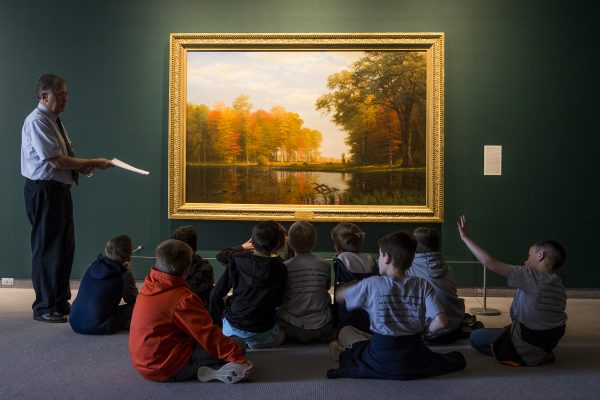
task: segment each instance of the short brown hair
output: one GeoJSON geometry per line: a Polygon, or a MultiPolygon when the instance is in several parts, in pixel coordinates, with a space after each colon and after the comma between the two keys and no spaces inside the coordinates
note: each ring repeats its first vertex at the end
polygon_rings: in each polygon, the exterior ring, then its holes
{"type": "Polygon", "coordinates": [[[411,265],[414,258],[417,245],[415,238],[410,233],[403,231],[396,231],[379,239],[378,242],[381,252],[389,254],[392,256],[392,263],[394,267],[404,270],[408,269],[411,265]]]}
{"type": "Polygon", "coordinates": [[[557,242],[553,240],[541,240],[534,243],[531,247],[544,250],[550,262],[552,267],[552,271],[558,270],[564,263],[566,259],[566,251],[562,245],[557,242]]]}
{"type": "Polygon", "coordinates": [[[159,244],[156,249],[156,264],[155,268],[160,271],[171,275],[180,276],[188,269],[191,263],[193,251],[189,245],[182,241],[174,239],[169,239],[159,244]]]}
{"type": "Polygon", "coordinates": [[[414,230],[414,236],[417,241],[416,253],[421,253],[440,252],[440,239],[438,233],[434,229],[423,227],[419,227],[414,230]]]}
{"type": "Polygon", "coordinates": [[[109,259],[116,262],[121,263],[121,264],[130,260],[132,252],[132,241],[130,237],[126,235],[120,235],[113,238],[108,241],[105,246],[105,256],[109,259]]]}
{"type": "Polygon", "coordinates": [[[297,253],[308,253],[315,247],[317,233],[314,225],[307,221],[297,221],[290,226],[288,233],[289,246],[297,253]]]}
{"type": "Polygon", "coordinates": [[[331,236],[337,251],[344,252],[360,252],[361,250],[365,234],[358,226],[352,223],[345,222],[337,224],[332,230],[331,236]]]}
{"type": "Polygon", "coordinates": [[[184,242],[190,246],[194,252],[197,251],[197,235],[195,229],[191,225],[188,225],[177,228],[172,235],[172,239],[180,240],[184,242]]]}

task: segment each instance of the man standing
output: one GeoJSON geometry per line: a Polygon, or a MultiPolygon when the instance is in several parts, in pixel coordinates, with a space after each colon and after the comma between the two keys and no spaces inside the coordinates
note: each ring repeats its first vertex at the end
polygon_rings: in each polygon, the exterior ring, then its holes
{"type": "Polygon", "coordinates": [[[59,116],[65,109],[68,97],[67,86],[63,78],[52,74],[45,74],[37,79],[37,97],[40,102],[25,120],[22,130],[21,159],[21,173],[26,179],[24,191],[26,212],[32,227],[31,239],[32,255],[32,281],[36,296],[32,306],[34,320],[53,323],[66,322],[70,309],[69,300],[71,296],[69,283],[75,248],[74,237],[73,209],[70,188],[73,183],[77,183],[79,173],[90,175],[96,168],[105,169],[111,166],[110,160],[103,158],[75,158],[70,140],[59,116]]]}

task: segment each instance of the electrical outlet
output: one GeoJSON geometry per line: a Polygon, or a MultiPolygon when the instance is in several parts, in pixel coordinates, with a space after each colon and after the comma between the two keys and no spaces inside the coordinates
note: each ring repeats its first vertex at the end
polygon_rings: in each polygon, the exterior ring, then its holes
{"type": "Polygon", "coordinates": [[[2,280],[1,284],[4,286],[10,285],[14,285],[14,279],[12,278],[2,278],[2,280]]]}

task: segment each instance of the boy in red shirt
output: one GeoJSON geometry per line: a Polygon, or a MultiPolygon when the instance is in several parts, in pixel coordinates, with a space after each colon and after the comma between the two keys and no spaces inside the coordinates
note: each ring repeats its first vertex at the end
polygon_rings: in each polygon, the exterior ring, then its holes
{"type": "Polygon", "coordinates": [[[129,340],[129,347],[133,365],[143,377],[149,380],[162,382],[166,381],[177,382],[195,378],[204,382],[217,379],[227,383],[234,383],[251,376],[253,363],[245,358],[243,349],[238,345],[223,335],[220,328],[212,324],[212,320],[203,303],[187,286],[185,275],[191,263],[193,251],[185,242],[172,239],[163,242],[156,248],[156,265],[145,279],[145,283],[138,296],[132,317],[129,340]]]}

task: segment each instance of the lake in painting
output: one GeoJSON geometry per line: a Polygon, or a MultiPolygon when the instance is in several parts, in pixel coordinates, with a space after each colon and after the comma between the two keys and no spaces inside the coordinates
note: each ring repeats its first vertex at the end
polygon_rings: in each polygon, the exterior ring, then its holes
{"type": "Polygon", "coordinates": [[[195,203],[264,204],[333,205],[425,205],[426,201],[425,195],[426,176],[424,168],[395,170],[342,172],[292,170],[284,168],[252,166],[188,166],[186,172],[186,202],[195,203]]]}

